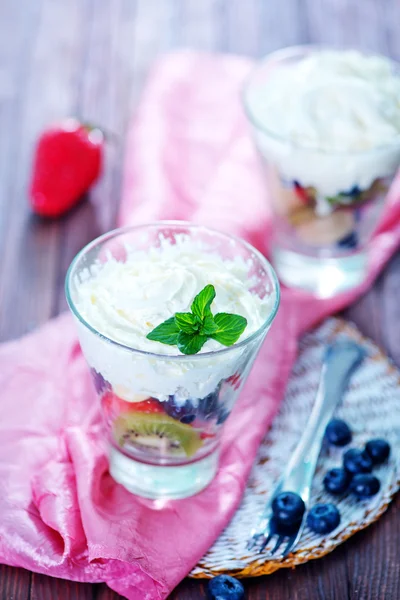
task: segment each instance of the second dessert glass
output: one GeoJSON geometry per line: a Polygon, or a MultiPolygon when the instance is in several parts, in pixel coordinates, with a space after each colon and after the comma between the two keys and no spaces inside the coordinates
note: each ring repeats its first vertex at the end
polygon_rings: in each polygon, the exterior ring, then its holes
{"type": "MultiPolygon", "coordinates": [[[[356,286],[364,280],[367,270],[368,244],[382,214],[386,196],[400,162],[400,136],[398,142],[360,151],[332,151],[309,146],[300,139],[294,141],[267,127],[263,121],[262,95],[266,93],[271,76],[281,69],[294,68],[304,59],[329,48],[314,46],[300,46],[274,52],[256,66],[245,85],[243,98],[245,110],[252,127],[255,140],[264,168],[273,210],[272,261],[282,282],[290,286],[306,289],[321,297],[330,297],[356,286]]],[[[398,66],[392,62],[393,73],[398,73],[398,66]]],[[[325,93],[324,87],[318,87],[316,93],[325,93]]],[[[311,81],[310,85],[318,86],[319,82],[311,81]]],[[[309,102],[314,100],[310,93],[309,102]]]]}
{"type": "Polygon", "coordinates": [[[101,405],[109,445],[110,471],[113,478],[135,494],[150,498],[182,498],[192,495],[207,486],[216,473],[222,427],[229,415],[261,345],[278,309],[279,301],[279,286],[275,273],[268,262],[258,251],[242,240],[201,226],[179,222],[161,222],[154,224],[118,230],[104,235],[90,243],[74,259],[67,274],[66,291],[69,306],[76,319],[81,346],[92,373],[101,405]],[[127,249],[146,250],[159,246],[161,239],[167,239],[174,243],[176,236],[184,236],[226,260],[242,257],[248,269],[247,278],[251,292],[262,298],[270,297],[270,312],[261,327],[246,339],[230,347],[187,356],[171,348],[171,354],[156,354],[125,345],[108,338],[95,329],[79,312],[79,284],[91,277],[92,269],[112,257],[124,263],[127,249]]]}

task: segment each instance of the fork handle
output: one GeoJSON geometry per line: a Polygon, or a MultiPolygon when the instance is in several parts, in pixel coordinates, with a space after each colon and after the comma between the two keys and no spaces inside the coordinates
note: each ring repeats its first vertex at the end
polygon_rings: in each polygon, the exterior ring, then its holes
{"type": "Polygon", "coordinates": [[[309,501],[312,483],[318,458],[323,440],[326,428],[343,396],[349,379],[366,354],[358,344],[350,340],[336,342],[329,345],[325,353],[321,373],[316,399],[306,427],[297,447],[290,460],[280,483],[280,491],[293,491],[301,496],[306,505],[309,501]]]}

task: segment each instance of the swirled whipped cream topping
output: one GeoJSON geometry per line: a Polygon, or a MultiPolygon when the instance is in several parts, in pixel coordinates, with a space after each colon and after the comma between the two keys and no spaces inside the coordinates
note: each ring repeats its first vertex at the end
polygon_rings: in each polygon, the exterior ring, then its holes
{"type": "Polygon", "coordinates": [[[326,151],[362,151],[393,144],[400,145],[400,76],[394,72],[391,61],[382,56],[365,55],[357,51],[321,50],[312,53],[299,62],[283,64],[271,71],[267,81],[249,93],[248,102],[257,123],[278,136],[297,144],[326,151]]]}
{"type": "MultiPolygon", "coordinates": [[[[168,355],[181,354],[177,348],[146,339],[146,335],[158,325],[178,312],[188,312],[195,296],[208,284],[213,284],[217,295],[211,307],[214,314],[218,312],[234,313],[246,317],[248,324],[240,339],[248,337],[262,326],[270,314],[273,298],[268,295],[263,299],[250,291],[254,282],[248,278],[249,266],[240,256],[232,260],[224,260],[218,254],[208,251],[185,236],[180,236],[173,245],[167,239],[162,239],[159,246],[143,251],[126,248],[126,257],[123,262],[109,255],[105,262],[94,264],[86,274],[85,278],[77,283],[78,296],[77,307],[84,319],[100,333],[115,341],[135,349],[168,355]]],[[[204,352],[224,348],[214,340],[208,340],[200,352],[204,352]]]]}

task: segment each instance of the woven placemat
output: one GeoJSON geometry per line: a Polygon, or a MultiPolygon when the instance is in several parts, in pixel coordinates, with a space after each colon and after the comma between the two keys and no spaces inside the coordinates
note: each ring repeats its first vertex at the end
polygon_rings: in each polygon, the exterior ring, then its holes
{"type": "Polygon", "coordinates": [[[231,574],[237,577],[249,577],[269,574],[281,568],[288,568],[326,555],[355,533],[377,520],[387,507],[400,485],[400,374],[387,357],[373,343],[362,336],[354,327],[339,319],[331,318],[318,328],[304,337],[300,345],[300,352],[289,382],[285,398],[279,413],[261,445],[241,504],[230,524],[192,572],[190,576],[196,578],[210,577],[223,573],[231,574]],[[361,447],[370,437],[382,437],[388,440],[393,448],[388,463],[374,470],[381,482],[381,489],[378,495],[369,500],[359,501],[348,495],[336,499],[324,491],[322,481],[325,472],[334,466],[340,466],[343,449],[326,447],[322,450],[313,484],[311,503],[330,502],[337,504],[341,514],[341,525],[331,536],[322,537],[312,532],[306,527],[300,542],[295,551],[283,560],[266,560],[264,555],[245,549],[250,532],[294,449],[306,425],[316,394],[324,350],[327,343],[344,338],[354,339],[366,349],[367,357],[354,375],[336,415],[350,423],[353,433],[352,446],[361,447]]]}

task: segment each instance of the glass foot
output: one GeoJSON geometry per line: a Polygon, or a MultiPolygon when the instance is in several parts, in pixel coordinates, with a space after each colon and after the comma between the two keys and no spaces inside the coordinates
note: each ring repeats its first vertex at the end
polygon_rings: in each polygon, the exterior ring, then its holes
{"type": "Polygon", "coordinates": [[[282,283],[289,287],[300,288],[313,293],[320,298],[330,298],[356,287],[364,281],[367,273],[367,253],[363,251],[349,256],[332,258],[314,257],[300,254],[276,247],[272,251],[272,262],[282,283]]]}
{"type": "Polygon", "coordinates": [[[213,479],[217,471],[219,454],[218,450],[207,456],[193,463],[175,466],[155,465],[135,461],[111,446],[109,457],[110,465],[110,473],[114,480],[122,485],[131,493],[150,499],[179,499],[189,497],[203,490],[213,479]]]}

